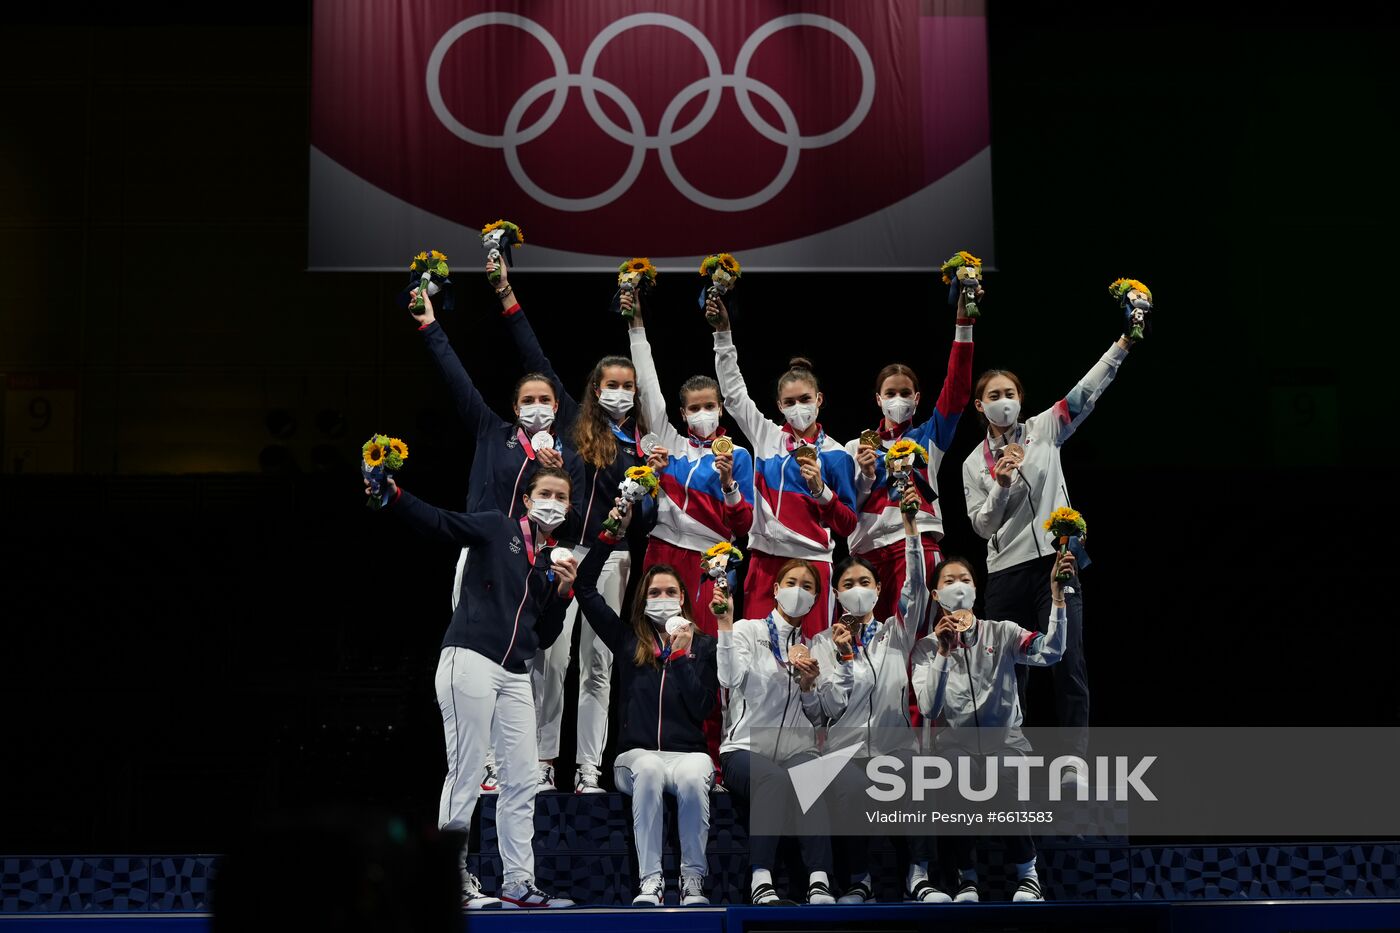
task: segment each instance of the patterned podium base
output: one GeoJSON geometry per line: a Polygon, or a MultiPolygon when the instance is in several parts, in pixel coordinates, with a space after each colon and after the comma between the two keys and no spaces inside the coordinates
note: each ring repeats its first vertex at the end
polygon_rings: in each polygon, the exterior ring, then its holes
{"type": "MultiPolygon", "coordinates": [[[[1048,898],[1057,901],[1186,901],[1224,899],[1339,898],[1400,898],[1400,842],[1140,846],[1116,839],[1078,845],[1062,840],[1045,840],[1040,847],[1040,875],[1048,898]]],[[[176,856],[88,856],[0,857],[0,913],[185,912],[206,910],[215,855],[176,856]]],[[[536,799],[536,873],[541,885],[589,906],[628,905],[635,890],[635,860],[628,798],[618,794],[584,795],[546,793],[536,799]]],[[[748,860],[744,827],[737,825],[730,796],[718,792],[713,797],[707,890],[714,904],[743,904],[747,889],[748,860]]],[[[471,863],[487,890],[496,890],[501,879],[495,839],[495,797],[485,797],[480,811],[480,853],[471,863]]],[[[879,839],[871,852],[879,898],[896,901],[903,875],[888,839],[879,839]]],[[[989,841],[979,847],[980,871],[987,900],[1006,898],[1001,848],[989,841]]],[[[668,800],[668,830],[664,861],[673,900],[677,861],[673,808],[668,800]]],[[[775,873],[780,886],[786,882],[781,865],[775,873]]]]}

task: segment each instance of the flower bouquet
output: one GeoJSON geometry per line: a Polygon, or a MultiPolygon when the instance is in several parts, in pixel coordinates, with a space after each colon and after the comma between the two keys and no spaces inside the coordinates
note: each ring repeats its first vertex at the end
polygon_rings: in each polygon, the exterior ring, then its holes
{"type": "MultiPolygon", "coordinates": [[[[1062,558],[1068,548],[1071,538],[1078,538],[1082,544],[1086,536],[1086,524],[1081,514],[1071,508],[1062,507],[1055,510],[1044,523],[1043,528],[1056,537],[1059,548],[1059,554],[1062,558]]],[[[1061,573],[1056,575],[1056,580],[1061,583],[1067,582],[1073,577],[1069,574],[1061,573]]]]}
{"type": "Polygon", "coordinates": [[[963,299],[963,308],[968,318],[976,318],[980,316],[980,311],[976,303],[977,291],[981,283],[982,261],[965,250],[957,253],[942,265],[941,270],[943,283],[949,285],[949,305],[957,305],[960,292],[963,299]]]}
{"type": "Polygon", "coordinates": [[[1143,340],[1150,328],[1150,314],[1152,310],[1152,298],[1150,290],[1141,282],[1137,280],[1119,278],[1109,285],[1110,294],[1119,302],[1124,314],[1124,335],[1133,341],[1143,340]]]}
{"type": "MultiPolygon", "coordinates": [[[[659,490],[659,479],[653,470],[646,466],[637,466],[628,469],[619,486],[620,501],[617,507],[619,514],[624,518],[633,506],[649,496],[655,497],[659,490]]],[[[610,516],[603,522],[603,528],[608,535],[616,537],[620,531],[621,523],[610,516]]]]}
{"type": "Polygon", "coordinates": [[[429,250],[418,253],[411,261],[409,269],[409,283],[405,290],[405,296],[410,295],[416,287],[418,293],[408,298],[407,306],[411,312],[422,311],[425,305],[424,296],[435,297],[441,292],[446,292],[440,309],[450,311],[452,307],[449,273],[446,255],[436,250],[429,250]]]}
{"type": "Polygon", "coordinates": [[[710,284],[702,288],[700,296],[700,305],[703,309],[710,298],[719,299],[732,290],[741,274],[740,264],[732,254],[726,252],[707,256],[700,266],[699,274],[709,279],[710,284]]]}
{"type": "Polygon", "coordinates": [[[613,309],[625,317],[631,318],[635,312],[635,299],[645,297],[657,280],[657,269],[647,257],[638,257],[622,263],[618,268],[618,290],[613,297],[613,309]],[[632,309],[622,310],[621,299],[624,294],[631,294],[635,298],[632,309]]]}
{"type": "Polygon", "coordinates": [[[905,438],[892,445],[885,453],[885,463],[892,498],[899,502],[902,511],[911,514],[918,512],[918,502],[902,502],[905,491],[912,480],[915,468],[927,466],[928,460],[927,451],[920,445],[912,440],[905,438]]]}
{"type": "Polygon", "coordinates": [[[702,573],[714,580],[714,589],[710,608],[715,615],[722,615],[726,610],[726,602],[730,589],[728,576],[730,565],[742,562],[744,553],[730,542],[720,542],[709,548],[701,562],[702,573]]]}
{"type": "MultiPolygon", "coordinates": [[[[498,220],[483,227],[481,233],[481,244],[487,252],[488,262],[504,263],[507,267],[511,265],[511,247],[517,248],[524,243],[523,232],[516,224],[503,220],[498,220]]],[[[491,283],[498,283],[501,277],[498,270],[489,276],[491,283]]]]}
{"type": "Polygon", "coordinates": [[[378,433],[362,446],[362,474],[369,487],[371,496],[366,503],[371,508],[378,509],[387,504],[388,487],[387,478],[400,469],[408,458],[408,447],[404,441],[378,433]]]}

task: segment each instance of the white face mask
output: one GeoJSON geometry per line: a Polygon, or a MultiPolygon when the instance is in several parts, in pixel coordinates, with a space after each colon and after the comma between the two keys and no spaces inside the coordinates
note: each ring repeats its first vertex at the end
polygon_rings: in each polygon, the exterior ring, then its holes
{"type": "Polygon", "coordinates": [[[948,585],[938,590],[936,595],[939,603],[945,611],[951,612],[962,609],[972,610],[977,592],[972,584],[959,582],[948,585]]]}
{"type": "Polygon", "coordinates": [[[632,410],[634,403],[634,391],[625,389],[602,389],[598,397],[599,403],[607,412],[615,418],[622,418],[632,410]]]}
{"type": "Polygon", "coordinates": [[[687,415],[686,419],[691,432],[697,436],[703,438],[709,437],[718,427],[720,418],[717,410],[702,410],[687,415]]]}
{"type": "Polygon", "coordinates": [[[529,508],[529,516],[533,522],[548,531],[552,531],[562,523],[566,515],[568,507],[564,500],[554,499],[535,499],[529,508]]]}
{"type": "Polygon", "coordinates": [[[1008,427],[1016,423],[1020,410],[1020,401],[1015,399],[1002,398],[991,402],[983,403],[983,412],[989,422],[998,427],[1008,427]]]}
{"type": "Polygon", "coordinates": [[[679,614],[681,606],[680,600],[673,598],[647,598],[645,606],[645,614],[652,623],[659,628],[664,627],[671,618],[679,614]]]}
{"type": "Polygon", "coordinates": [[[844,611],[849,614],[862,618],[872,611],[878,599],[878,591],[872,587],[856,586],[838,592],[838,599],[844,611]]]}
{"type": "Polygon", "coordinates": [[[790,619],[796,619],[806,615],[814,606],[816,599],[815,594],[800,587],[782,587],[777,590],[776,597],[776,602],[786,616],[790,619]]]}
{"type": "Polygon", "coordinates": [[[532,433],[548,429],[554,421],[555,414],[552,404],[528,404],[520,406],[518,419],[520,425],[527,431],[532,433]]]}
{"type": "Polygon", "coordinates": [[[788,423],[797,431],[804,431],[816,421],[818,409],[814,403],[799,403],[783,409],[784,416],[788,423]]]}
{"type": "Polygon", "coordinates": [[[890,423],[897,425],[908,421],[917,405],[912,398],[894,397],[888,397],[881,400],[880,405],[883,413],[890,423]]]}

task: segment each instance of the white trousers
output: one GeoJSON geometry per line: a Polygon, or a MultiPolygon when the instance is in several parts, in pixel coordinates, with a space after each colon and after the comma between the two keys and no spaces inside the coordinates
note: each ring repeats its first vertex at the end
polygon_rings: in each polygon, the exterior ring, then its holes
{"type": "Polygon", "coordinates": [[[500,787],[496,813],[497,836],[505,883],[534,881],[533,838],[535,801],[538,777],[535,714],[529,674],[514,674],[475,651],[457,647],[443,648],[435,678],[436,693],[443,718],[448,766],[440,803],[438,827],[445,830],[467,833],[481,792],[480,779],[489,749],[494,748],[499,769],[500,787]]]}
{"type": "Polygon", "coordinates": [[[704,877],[709,869],[706,852],[709,835],[711,792],[715,767],[708,754],[634,749],[619,755],[615,761],[614,778],[618,790],[630,796],[640,877],[661,873],[664,825],[663,793],[669,793],[677,799],[682,874],[704,877]]]}
{"type": "MultiPolygon", "coordinates": [[[[577,764],[600,770],[607,734],[613,653],[586,623],[580,629],[577,764]]],[[[579,615],[579,604],[574,600],[567,609],[561,634],[549,649],[537,653],[531,667],[538,719],[537,744],[540,760],[553,760],[558,756],[564,703],[564,684],[569,663],[572,634],[579,615]]],[[[609,607],[620,614],[630,570],[630,553],[621,549],[608,556],[596,586],[609,607]]],[[[573,551],[580,563],[589,549],[581,546],[573,551]]]]}

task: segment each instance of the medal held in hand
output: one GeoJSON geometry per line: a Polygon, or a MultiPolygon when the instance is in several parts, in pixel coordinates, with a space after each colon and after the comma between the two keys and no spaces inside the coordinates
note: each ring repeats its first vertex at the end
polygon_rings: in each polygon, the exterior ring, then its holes
{"type": "Polygon", "coordinates": [[[570,549],[562,547],[556,547],[549,552],[550,569],[546,572],[546,577],[549,582],[554,582],[556,576],[552,565],[560,564],[565,560],[571,558],[573,555],[570,549]]]}
{"type": "Polygon", "coordinates": [[[980,316],[980,310],[976,303],[977,291],[981,284],[982,261],[967,251],[960,251],[941,266],[942,281],[949,286],[949,305],[956,305],[960,296],[963,301],[963,310],[968,318],[976,318],[980,316]]]}
{"type": "Polygon", "coordinates": [[[728,437],[720,436],[713,441],[710,446],[711,452],[716,455],[732,454],[734,448],[733,442],[728,437]]]}
{"type": "Polygon", "coordinates": [[[530,440],[531,447],[537,452],[544,450],[553,450],[555,445],[553,436],[547,431],[539,431],[532,436],[530,440]]]}
{"type": "Polygon", "coordinates": [[[808,444],[804,443],[794,447],[790,455],[799,461],[806,462],[817,463],[819,459],[816,448],[808,444]]]}
{"type": "Polygon", "coordinates": [[[897,442],[886,451],[885,462],[891,497],[900,503],[901,511],[912,515],[919,510],[917,502],[902,502],[905,491],[913,479],[915,469],[928,465],[927,452],[922,446],[907,438],[897,442]]]}
{"type": "Polygon", "coordinates": [[[441,291],[445,295],[438,303],[440,310],[452,311],[450,274],[446,255],[434,249],[418,253],[411,261],[409,269],[409,282],[401,296],[403,305],[415,313],[425,308],[424,296],[435,299],[441,291]],[[418,294],[412,294],[415,288],[418,294]]]}
{"type": "Polygon", "coordinates": [[[649,432],[641,438],[639,445],[644,455],[649,456],[654,453],[663,446],[659,436],[653,432],[649,432]]]}
{"type": "MultiPolygon", "coordinates": [[[[1058,556],[1062,558],[1068,549],[1071,538],[1078,538],[1082,545],[1086,535],[1086,524],[1081,514],[1075,510],[1067,507],[1062,507],[1055,510],[1044,523],[1043,528],[1054,536],[1059,547],[1058,556]]],[[[1073,577],[1071,573],[1062,572],[1057,574],[1055,579],[1062,584],[1070,581],[1073,577]]]]}
{"type": "MultiPolygon", "coordinates": [[[[626,517],[632,507],[647,497],[656,495],[659,488],[659,481],[654,471],[648,466],[636,466],[628,469],[624,478],[619,485],[619,495],[621,500],[616,509],[622,517],[626,517]]],[[[603,528],[610,535],[616,537],[621,527],[621,523],[610,516],[603,522],[603,528]]]]}
{"type": "Polygon", "coordinates": [[[799,642],[792,645],[788,651],[788,673],[795,680],[801,681],[803,674],[796,666],[797,662],[804,662],[811,659],[810,650],[803,644],[799,642]]]}
{"type": "Polygon", "coordinates": [[[971,610],[965,609],[957,609],[947,615],[954,620],[954,631],[961,633],[970,629],[975,622],[975,615],[971,610]]]}
{"type": "Polygon", "coordinates": [[[879,450],[882,445],[882,440],[877,430],[869,429],[861,433],[858,446],[870,447],[879,450]]]}
{"type": "MultiPolygon", "coordinates": [[[[503,220],[498,220],[483,227],[481,233],[481,243],[487,254],[487,261],[503,264],[508,267],[513,264],[511,260],[511,248],[517,248],[524,243],[522,230],[513,223],[503,220]]],[[[501,277],[498,270],[489,276],[491,283],[498,283],[501,277]]]]}
{"type": "Polygon", "coordinates": [[[842,625],[851,637],[851,641],[843,646],[838,646],[840,651],[838,658],[842,663],[853,661],[855,657],[854,648],[859,621],[857,617],[849,614],[843,614],[837,624],[842,625]]]}
{"type": "Polygon", "coordinates": [[[1153,306],[1151,292],[1143,283],[1137,280],[1119,278],[1109,285],[1110,294],[1120,303],[1124,317],[1124,335],[1133,341],[1142,341],[1150,330],[1150,317],[1153,306]]]}
{"type": "Polygon", "coordinates": [[[645,297],[655,283],[658,271],[647,257],[638,257],[622,263],[618,268],[617,284],[619,290],[613,295],[612,309],[629,319],[635,315],[636,299],[645,297]],[[621,298],[628,293],[634,297],[632,308],[622,309],[621,298]]]}
{"type": "Polygon", "coordinates": [[[367,501],[367,506],[374,509],[383,508],[388,492],[388,478],[402,468],[408,457],[408,446],[401,440],[378,433],[362,446],[362,475],[369,487],[370,497],[367,501]]]}
{"type": "MultiPolygon", "coordinates": [[[[732,290],[741,274],[740,264],[734,256],[728,253],[720,253],[707,256],[700,266],[700,275],[709,279],[709,284],[702,289],[699,302],[702,310],[710,299],[721,299],[732,290]]],[[[706,313],[711,323],[717,323],[716,315],[706,313]]]]}
{"type": "Polygon", "coordinates": [[[723,615],[727,610],[726,600],[730,593],[728,573],[732,565],[740,563],[743,559],[742,551],[729,542],[720,542],[709,548],[701,562],[701,572],[715,582],[710,609],[716,615],[723,615]]]}

